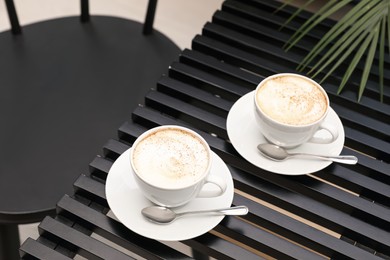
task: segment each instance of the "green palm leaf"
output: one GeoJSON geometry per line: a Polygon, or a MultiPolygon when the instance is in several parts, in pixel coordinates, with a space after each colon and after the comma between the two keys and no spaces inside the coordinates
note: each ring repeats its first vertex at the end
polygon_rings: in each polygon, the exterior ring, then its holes
{"type": "MultiPolygon", "coordinates": [[[[350,38],[356,37],[356,33],[365,29],[364,27],[370,19],[374,18],[381,9],[379,5],[374,8],[365,14],[363,13],[367,11],[363,8],[352,10],[342,19],[328,32],[321,39],[305,58],[297,69],[302,70],[310,64],[314,58],[318,55],[334,41],[337,37],[341,37],[337,43],[346,41],[350,38]],[[351,28],[349,30],[345,31],[347,28],[351,28]]],[[[332,52],[339,47],[335,45],[335,47],[328,51],[328,53],[332,52]]],[[[372,2],[380,2],[380,0],[372,2]]],[[[359,3],[362,4],[363,2],[359,3]]]]}
{"type": "MultiPolygon", "coordinates": [[[[363,34],[367,31],[367,28],[360,25],[362,24],[358,23],[357,23],[352,26],[350,30],[343,35],[342,36],[338,41],[333,44],[335,45],[327,45],[323,47],[330,47],[330,48],[322,58],[318,61],[316,65],[313,66],[312,70],[314,70],[321,64],[325,61],[328,60],[329,56],[333,54],[337,54],[343,52],[351,44],[355,41],[363,34]]],[[[308,56],[313,52],[312,56],[315,57],[321,53],[318,52],[313,49],[309,54],[308,56]]]]}
{"type": "Polygon", "coordinates": [[[358,102],[361,98],[366,85],[371,68],[374,57],[378,43],[379,36],[380,32],[380,24],[379,22],[372,32],[371,43],[366,60],[365,65],[363,72],[359,89],[358,102]]]}
{"type": "Polygon", "coordinates": [[[287,44],[286,50],[288,50],[292,47],[300,40],[312,29],[317,25],[330,16],[346,5],[353,0],[336,1],[338,0],[331,0],[322,8],[307,21],[303,24],[301,28],[291,37],[291,41],[288,41],[287,44]]]}
{"type": "MultiPolygon", "coordinates": [[[[308,0],[307,2],[294,12],[288,20],[284,23],[280,29],[282,29],[296,17],[302,11],[306,9],[309,5],[315,1],[316,0],[308,0]]],[[[288,0],[290,1],[287,1],[280,7],[275,11],[275,13],[281,10],[286,6],[292,2],[294,1],[292,0],[288,0]]]]}
{"type": "Polygon", "coordinates": [[[374,36],[374,31],[371,31],[370,33],[358,50],[355,55],[353,59],[348,67],[340,85],[338,90],[338,94],[341,92],[348,80],[352,74],[358,63],[363,56],[364,53],[367,49],[374,36]]]}
{"type": "MultiPolygon", "coordinates": [[[[386,24],[386,20],[384,17],[382,20],[380,33],[381,33],[380,43],[379,54],[379,72],[380,88],[380,92],[383,93],[384,89],[384,79],[383,81],[384,75],[384,60],[385,44],[385,40],[386,24]]],[[[380,99],[382,103],[383,101],[383,97],[382,95],[380,99]]]]}
{"type": "MultiPolygon", "coordinates": [[[[315,77],[334,61],[337,60],[337,61],[333,66],[322,79],[320,82],[321,83],[335,71],[339,65],[340,65],[346,60],[353,51],[364,39],[368,34],[368,32],[360,33],[360,37],[353,41],[349,49],[348,46],[343,46],[338,49],[333,55],[333,56],[329,58],[325,64],[319,69],[318,68],[317,72],[312,76],[315,77]],[[342,54],[341,58],[339,55],[342,54]]],[[[349,45],[350,42],[345,42],[345,45],[349,45]]],[[[330,52],[326,54],[332,54],[330,52]]]]}
{"type": "MultiPolygon", "coordinates": [[[[357,67],[360,61],[365,59],[358,91],[358,101],[360,101],[365,89],[375,56],[378,50],[379,57],[378,61],[379,73],[379,82],[380,98],[383,103],[383,93],[384,85],[383,81],[384,73],[385,37],[387,30],[389,50],[390,53],[390,0],[362,0],[357,4],[324,35],[300,63],[297,69],[301,71],[310,66],[311,70],[307,73],[315,77],[327,69],[322,81],[331,75],[335,70],[343,65],[350,56],[353,56],[346,69],[337,93],[340,93],[357,67]]],[[[284,47],[287,51],[294,46],[317,25],[334,13],[338,11],[352,1],[350,0],[330,0],[314,14],[299,28],[295,32],[286,43],[284,47]]],[[[286,24],[296,17],[307,5],[312,4],[313,0],[308,0],[305,5],[298,9],[289,19],[286,24]]]]}
{"type": "Polygon", "coordinates": [[[388,42],[389,54],[390,52],[390,4],[388,0],[388,6],[387,11],[388,9],[387,16],[387,27],[388,31],[387,32],[388,38],[388,42]]]}
{"type": "MultiPolygon", "coordinates": [[[[318,71],[312,76],[315,77],[321,72],[332,62],[337,59],[339,55],[345,52],[343,60],[340,60],[335,68],[342,64],[340,63],[347,58],[349,54],[351,54],[362,40],[362,36],[365,36],[380,20],[380,15],[378,18],[377,13],[372,14],[374,19],[367,20],[365,19],[361,19],[356,23],[333,45],[329,45],[330,49],[327,52],[312,68],[309,72],[310,73],[316,70],[318,71]],[[366,21],[365,24],[361,24],[360,21],[366,21]],[[323,66],[319,69],[316,69],[321,65],[323,66]],[[330,54],[332,56],[329,58],[330,54]]],[[[331,74],[328,71],[328,73],[323,80],[331,74]]],[[[319,55],[318,52],[312,55],[319,55]]]]}

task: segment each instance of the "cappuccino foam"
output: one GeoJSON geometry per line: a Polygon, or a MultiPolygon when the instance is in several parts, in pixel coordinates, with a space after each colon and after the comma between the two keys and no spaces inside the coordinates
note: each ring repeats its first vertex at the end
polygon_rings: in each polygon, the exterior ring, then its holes
{"type": "Polygon", "coordinates": [[[268,116],[274,120],[284,124],[293,125],[305,125],[313,123],[320,119],[326,112],[328,106],[326,97],[319,87],[310,81],[300,77],[292,76],[279,76],[268,80],[259,88],[256,94],[256,101],[261,110],[268,116]]]}
{"type": "Polygon", "coordinates": [[[194,135],[183,130],[171,128],[167,128],[158,131],[147,136],[137,144],[133,153],[133,164],[137,171],[139,176],[147,182],[155,186],[174,189],[188,186],[198,181],[204,174],[208,167],[210,159],[208,149],[200,139],[194,135]]]}

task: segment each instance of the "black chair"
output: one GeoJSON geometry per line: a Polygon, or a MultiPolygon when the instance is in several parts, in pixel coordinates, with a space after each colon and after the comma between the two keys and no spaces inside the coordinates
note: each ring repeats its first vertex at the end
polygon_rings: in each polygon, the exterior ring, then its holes
{"type": "MultiPolygon", "coordinates": [[[[12,33],[17,34],[21,33],[21,27],[18,18],[15,6],[13,0],[5,0],[5,2],[11,26],[12,33]]],[[[149,0],[148,5],[147,13],[145,19],[143,29],[143,33],[146,35],[150,34],[153,30],[153,26],[156,8],[157,6],[157,0],[149,0]]],[[[88,22],[90,18],[89,7],[89,0],[81,0],[81,15],[80,17],[82,22],[88,22]]]]}
{"type": "Polygon", "coordinates": [[[13,0],[5,0],[11,24],[11,30],[0,33],[0,211],[0,259],[18,259],[19,238],[17,225],[41,221],[44,216],[54,214],[56,203],[63,195],[72,191],[72,184],[79,175],[88,173],[87,165],[99,153],[102,146],[107,140],[116,135],[116,130],[130,116],[130,112],[141,102],[142,98],[178,55],[180,50],[172,41],[157,31],[153,30],[153,22],[157,1],[153,0],[149,1],[147,14],[144,24],[121,18],[102,16],[90,16],[88,0],[81,0],[81,16],[60,18],[20,27],[13,0]]]}

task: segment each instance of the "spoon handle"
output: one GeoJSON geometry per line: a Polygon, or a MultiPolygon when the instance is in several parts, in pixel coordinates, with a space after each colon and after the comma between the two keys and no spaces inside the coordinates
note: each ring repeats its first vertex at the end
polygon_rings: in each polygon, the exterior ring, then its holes
{"type": "Polygon", "coordinates": [[[245,206],[234,206],[236,207],[225,208],[227,209],[222,209],[216,210],[219,212],[225,215],[246,215],[248,212],[248,208],[245,206]]]}
{"type": "Polygon", "coordinates": [[[233,207],[227,208],[208,210],[192,211],[180,213],[175,213],[178,215],[176,216],[181,216],[189,214],[198,214],[213,213],[217,213],[225,215],[246,215],[248,212],[248,208],[245,206],[237,206],[233,207]]]}
{"type": "Polygon", "coordinates": [[[358,161],[357,157],[348,155],[334,156],[326,156],[309,154],[297,153],[293,154],[289,154],[292,156],[306,157],[315,158],[326,160],[330,160],[331,161],[341,163],[355,165],[358,161]]]}

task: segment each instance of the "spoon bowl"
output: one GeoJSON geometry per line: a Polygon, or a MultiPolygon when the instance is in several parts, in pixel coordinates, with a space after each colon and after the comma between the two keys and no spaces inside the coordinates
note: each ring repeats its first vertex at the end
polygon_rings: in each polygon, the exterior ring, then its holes
{"type": "Polygon", "coordinates": [[[150,221],[159,224],[168,224],[172,222],[178,218],[186,215],[203,214],[231,215],[246,215],[248,212],[248,208],[245,206],[239,206],[227,208],[210,210],[194,211],[185,212],[177,213],[170,209],[165,207],[159,206],[151,206],[145,208],[141,210],[142,215],[150,221]]]}
{"type": "Polygon", "coordinates": [[[279,146],[267,143],[259,144],[257,147],[261,154],[265,157],[271,160],[280,162],[291,158],[298,157],[309,159],[327,160],[340,163],[349,164],[356,164],[358,161],[357,157],[348,155],[332,156],[318,155],[302,153],[289,153],[283,148],[279,146]]]}

